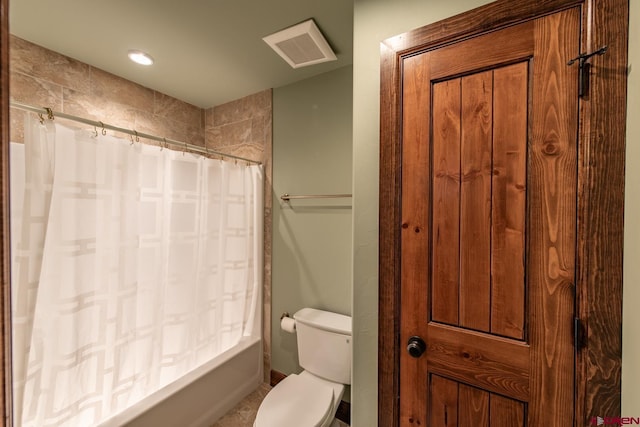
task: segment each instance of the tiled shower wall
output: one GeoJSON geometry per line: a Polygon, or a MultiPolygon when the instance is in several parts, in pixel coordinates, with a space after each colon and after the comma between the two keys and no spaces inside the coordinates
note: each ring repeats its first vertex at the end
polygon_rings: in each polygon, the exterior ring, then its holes
{"type": "Polygon", "coordinates": [[[221,105],[210,108],[205,111],[205,141],[208,147],[217,151],[233,154],[252,159],[261,160],[265,170],[264,189],[264,259],[263,292],[263,330],[264,376],[265,382],[270,383],[271,355],[271,299],[272,219],[272,90],[270,89],[221,105]]]}
{"type": "MultiPolygon", "coordinates": [[[[10,100],[38,107],[48,107],[55,111],[78,116],[141,132],[201,146],[223,152],[261,161],[265,172],[264,205],[264,345],[265,381],[269,382],[270,362],[270,306],[271,287],[272,137],[272,89],[267,90],[206,110],[137,84],[11,35],[10,42],[10,100]]],[[[25,112],[11,107],[11,141],[24,142],[23,123],[25,112]]],[[[142,143],[157,143],[141,139],[142,143]]]]}

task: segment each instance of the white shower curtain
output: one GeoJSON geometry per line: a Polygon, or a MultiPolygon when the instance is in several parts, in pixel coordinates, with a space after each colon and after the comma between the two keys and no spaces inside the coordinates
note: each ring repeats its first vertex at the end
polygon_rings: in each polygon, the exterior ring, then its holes
{"type": "Polygon", "coordinates": [[[14,411],[18,426],[93,426],[128,407],[236,344],[242,337],[253,333],[255,307],[259,302],[262,277],[262,167],[221,161],[73,129],[32,118],[25,126],[24,171],[20,172],[20,150],[12,154],[12,284],[14,387],[14,411]],[[25,189],[19,189],[22,175],[25,189]]]}

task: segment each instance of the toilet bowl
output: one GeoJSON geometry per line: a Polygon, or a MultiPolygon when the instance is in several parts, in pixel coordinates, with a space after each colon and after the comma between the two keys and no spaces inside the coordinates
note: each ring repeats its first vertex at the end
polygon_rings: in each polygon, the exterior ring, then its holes
{"type": "Polygon", "coordinates": [[[334,425],[334,419],[337,408],[340,402],[345,388],[343,384],[333,383],[304,371],[300,374],[293,374],[288,376],[269,392],[260,406],[253,427],[328,427],[334,425]]]}
{"type": "Polygon", "coordinates": [[[259,407],[253,427],[328,427],[337,425],[335,414],[344,392],[346,384],[350,384],[351,370],[351,317],[339,314],[305,307],[294,315],[298,345],[298,357],[300,365],[304,370],[299,374],[291,374],[275,386],[267,395],[259,407]]]}

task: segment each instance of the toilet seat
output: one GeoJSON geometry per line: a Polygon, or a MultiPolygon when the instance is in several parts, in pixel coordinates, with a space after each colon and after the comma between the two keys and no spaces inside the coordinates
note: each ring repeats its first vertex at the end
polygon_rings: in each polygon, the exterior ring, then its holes
{"type": "Polygon", "coordinates": [[[254,425],[256,427],[321,427],[329,417],[333,417],[334,399],[334,391],[332,387],[312,380],[305,376],[293,374],[288,376],[268,393],[259,408],[254,425]]]}

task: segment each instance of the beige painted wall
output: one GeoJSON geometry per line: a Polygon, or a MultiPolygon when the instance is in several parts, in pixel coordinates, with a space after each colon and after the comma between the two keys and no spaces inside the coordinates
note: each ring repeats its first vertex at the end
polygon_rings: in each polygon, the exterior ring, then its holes
{"type": "Polygon", "coordinates": [[[287,374],[299,372],[296,335],[280,330],[280,315],[285,311],[293,315],[300,308],[310,307],[332,311],[347,315],[351,315],[351,199],[329,199],[293,200],[288,203],[280,199],[281,194],[334,194],[351,193],[352,163],[352,66],[346,66],[337,70],[273,90],[273,165],[274,169],[273,196],[272,323],[272,369],[287,374]]]}
{"type": "Polygon", "coordinates": [[[640,245],[640,123],[638,119],[640,115],[640,48],[640,1],[630,0],[629,61],[627,119],[625,198],[624,288],[623,293],[623,353],[622,376],[622,415],[640,417],[640,324],[637,317],[638,305],[640,301],[640,245]]]}
{"type": "MultiPolygon", "coordinates": [[[[391,2],[384,0],[355,0],[354,23],[354,159],[354,249],[353,272],[354,353],[352,399],[352,427],[368,427],[377,425],[377,255],[377,230],[379,117],[379,42],[391,36],[411,30],[479,6],[489,2],[482,0],[467,0],[463,1],[435,0],[427,2],[419,0],[402,0],[391,2]]],[[[640,6],[638,1],[632,0],[631,37],[630,48],[632,68],[630,75],[627,163],[627,199],[625,241],[625,296],[623,375],[623,413],[629,416],[640,416],[640,363],[640,331],[637,320],[632,318],[635,307],[640,301],[640,225],[637,220],[640,215],[640,132],[637,119],[640,115],[637,95],[640,90],[640,41],[638,37],[640,6]]]]}

